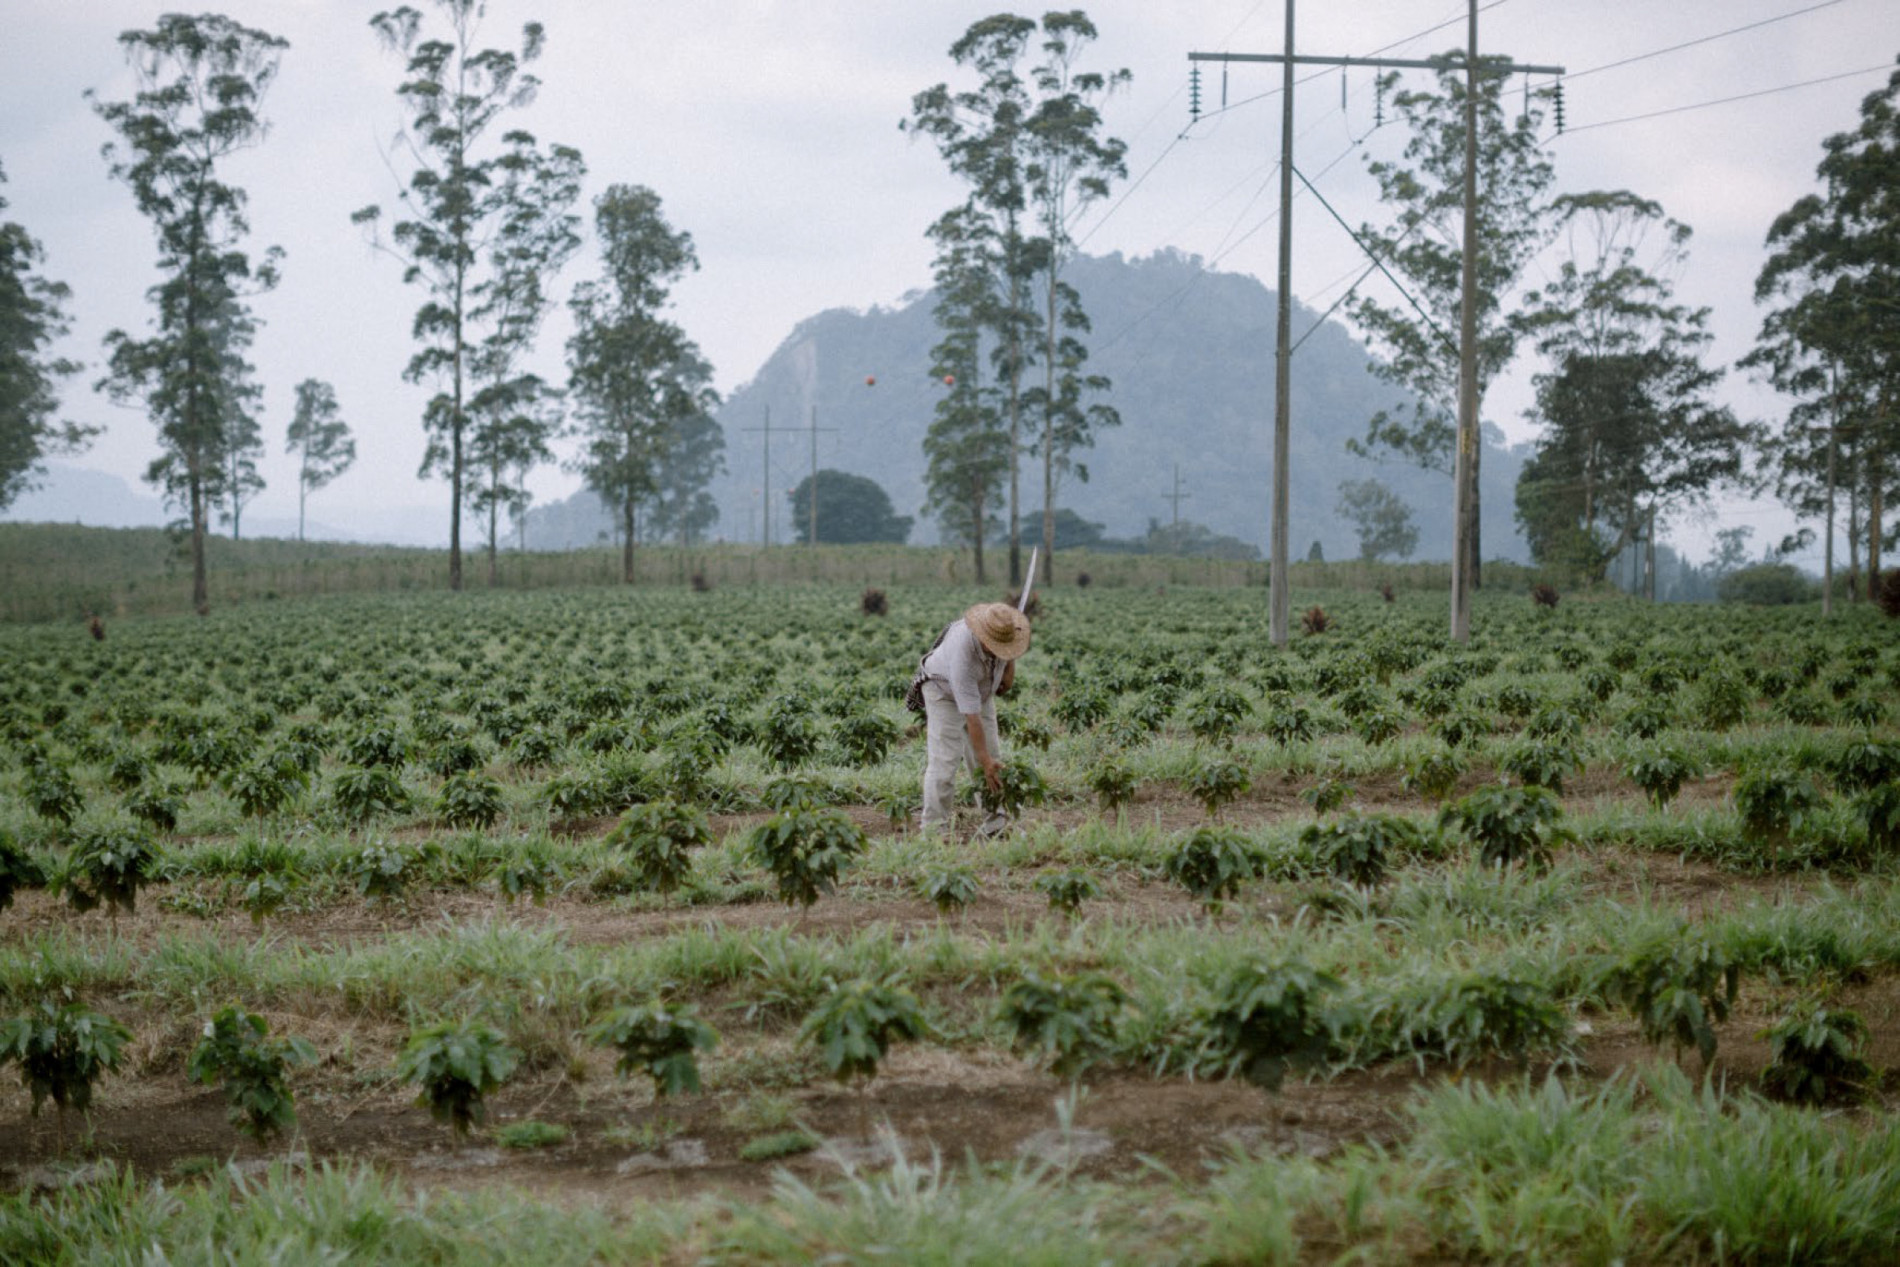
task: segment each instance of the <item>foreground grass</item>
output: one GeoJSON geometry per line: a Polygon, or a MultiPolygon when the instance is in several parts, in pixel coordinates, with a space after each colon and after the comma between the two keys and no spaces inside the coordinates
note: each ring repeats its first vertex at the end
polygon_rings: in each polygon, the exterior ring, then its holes
{"type": "Polygon", "coordinates": [[[1880,1262],[1900,1252],[1900,1131],[1856,1133],[1834,1119],[1698,1087],[1671,1067],[1581,1092],[1557,1082],[1446,1086],[1409,1104],[1407,1141],[1389,1150],[1357,1148],[1331,1161],[1234,1156],[1205,1184],[1158,1175],[1138,1193],[1038,1167],[955,1166],[931,1155],[814,1187],[782,1174],[770,1199],[557,1208],[511,1192],[443,1197],[412,1193],[367,1166],[278,1167],[256,1180],[227,1171],[175,1190],[126,1175],[44,1196],[0,1198],[0,1259],[12,1263],[292,1262],[435,1263],[690,1261],[801,1263],[1288,1263],[1343,1256],[1379,1262],[1424,1255],[1525,1262],[1880,1262]]]}

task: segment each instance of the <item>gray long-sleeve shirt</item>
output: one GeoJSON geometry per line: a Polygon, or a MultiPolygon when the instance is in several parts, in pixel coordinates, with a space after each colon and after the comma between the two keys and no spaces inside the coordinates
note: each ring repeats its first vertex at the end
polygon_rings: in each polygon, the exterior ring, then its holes
{"type": "Polygon", "coordinates": [[[936,681],[955,701],[959,711],[966,715],[978,714],[1000,684],[1007,663],[988,651],[960,617],[947,630],[941,642],[925,659],[922,666],[927,679],[936,681]]]}

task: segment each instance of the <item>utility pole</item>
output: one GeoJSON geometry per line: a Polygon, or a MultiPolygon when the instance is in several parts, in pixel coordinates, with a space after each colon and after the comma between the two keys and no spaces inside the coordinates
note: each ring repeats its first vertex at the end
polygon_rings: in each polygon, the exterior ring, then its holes
{"type": "MultiPolygon", "coordinates": [[[[1275,645],[1286,645],[1288,604],[1286,496],[1290,421],[1290,268],[1294,65],[1364,66],[1385,69],[1440,69],[1445,60],[1295,55],[1293,0],[1286,0],[1285,54],[1188,53],[1189,61],[1283,63],[1282,170],[1280,216],[1279,314],[1276,353],[1274,502],[1270,551],[1271,631],[1275,645]]],[[[1477,0],[1468,0],[1466,159],[1464,202],[1465,230],[1458,445],[1456,451],[1452,631],[1458,641],[1469,640],[1469,577],[1463,556],[1477,547],[1466,539],[1476,511],[1475,487],[1477,432],[1476,404],[1475,269],[1477,218],[1475,156],[1477,57],[1477,0]],[[1473,460],[1466,463],[1467,443],[1473,460]]],[[[1564,74],[1564,67],[1505,63],[1485,67],[1486,74],[1564,74]]]]}
{"type": "Polygon", "coordinates": [[[1175,463],[1173,467],[1173,478],[1172,491],[1167,495],[1167,499],[1172,503],[1172,526],[1178,530],[1180,520],[1179,515],[1180,501],[1191,499],[1191,494],[1182,492],[1179,464],[1175,463]]]}
{"type": "Polygon", "coordinates": [[[808,546],[815,547],[818,543],[818,435],[820,431],[833,432],[838,431],[835,427],[819,428],[817,424],[817,409],[815,403],[811,407],[811,472],[808,490],[808,546]]]}
{"type": "Polygon", "coordinates": [[[782,434],[797,431],[801,428],[772,428],[769,404],[764,409],[764,421],[762,427],[744,428],[745,431],[762,433],[764,438],[763,485],[762,511],[763,523],[763,546],[769,548],[771,544],[771,483],[770,436],[775,430],[782,434]]]}
{"type": "Polygon", "coordinates": [[[1454,467],[1455,510],[1450,630],[1454,642],[1469,642],[1471,596],[1474,589],[1471,562],[1482,546],[1475,538],[1479,433],[1476,344],[1477,310],[1476,282],[1479,233],[1476,170],[1478,19],[1477,0],[1468,0],[1468,33],[1464,144],[1463,202],[1464,206],[1461,276],[1460,357],[1457,440],[1454,467]]]}

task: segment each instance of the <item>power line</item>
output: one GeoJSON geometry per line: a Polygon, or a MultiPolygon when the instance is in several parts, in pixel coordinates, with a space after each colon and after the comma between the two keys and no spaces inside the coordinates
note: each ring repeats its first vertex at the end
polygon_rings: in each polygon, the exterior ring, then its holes
{"type": "MultiPolygon", "coordinates": [[[[1437,31],[1467,21],[1467,14],[1461,14],[1375,49],[1363,56],[1369,58],[1416,41],[1437,31]]],[[[1203,113],[1200,119],[1208,119],[1278,95],[1282,89],[1274,88],[1203,113]]],[[[1295,81],[1295,87],[1302,87],[1330,74],[1331,70],[1321,70],[1295,81]]],[[[1478,11],[1481,15],[1509,2],[1509,0],[1493,0],[1480,7],[1478,11]]]]}
{"type": "Polygon", "coordinates": [[[1892,70],[1892,62],[1757,91],[1629,116],[1569,127],[1563,133],[1547,138],[1546,143],[1560,135],[1569,135],[1585,131],[1651,119],[1754,99],[1873,73],[1892,70]]]}
{"type": "Polygon", "coordinates": [[[1821,2],[1799,9],[1666,47],[1620,59],[1568,75],[1567,79],[1572,81],[1605,71],[1633,64],[1659,56],[1753,30],[1839,4],[1843,0],[1821,0],[1821,2]]]}

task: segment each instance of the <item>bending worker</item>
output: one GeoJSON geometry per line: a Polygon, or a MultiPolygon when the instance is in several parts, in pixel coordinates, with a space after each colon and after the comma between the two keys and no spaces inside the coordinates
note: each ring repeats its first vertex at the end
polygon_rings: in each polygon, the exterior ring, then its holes
{"type": "MultiPolygon", "coordinates": [[[[1029,648],[1031,631],[1027,617],[1006,602],[976,603],[946,629],[921,664],[922,691],[927,721],[927,761],[923,778],[921,831],[948,831],[952,821],[955,778],[961,764],[980,771],[991,796],[1001,791],[999,772],[1000,751],[994,697],[1013,688],[1016,660],[1029,648]]],[[[980,830],[986,835],[1001,830],[1009,820],[999,811],[991,814],[980,830]]]]}

